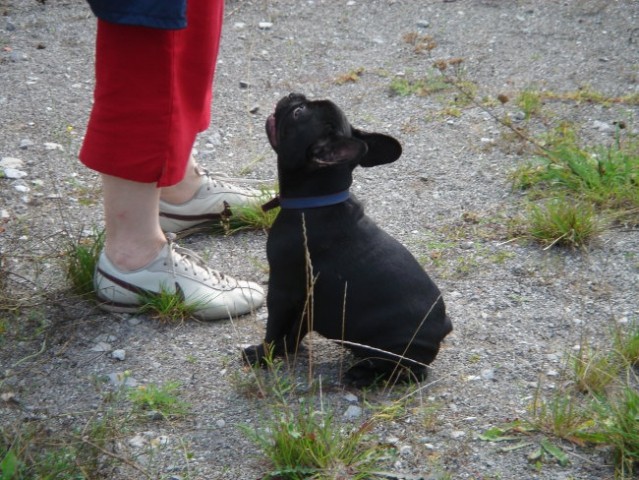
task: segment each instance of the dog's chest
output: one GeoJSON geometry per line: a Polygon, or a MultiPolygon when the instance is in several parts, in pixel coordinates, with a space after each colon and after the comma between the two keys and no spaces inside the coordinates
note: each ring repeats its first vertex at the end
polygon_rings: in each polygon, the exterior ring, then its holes
{"type": "Polygon", "coordinates": [[[270,232],[267,243],[267,254],[271,268],[278,268],[282,265],[298,264],[304,268],[309,258],[314,262],[320,260],[332,262],[339,262],[341,258],[353,252],[361,242],[365,240],[371,223],[358,206],[345,204],[323,210],[315,209],[308,211],[292,211],[282,210],[278,216],[270,232]]]}

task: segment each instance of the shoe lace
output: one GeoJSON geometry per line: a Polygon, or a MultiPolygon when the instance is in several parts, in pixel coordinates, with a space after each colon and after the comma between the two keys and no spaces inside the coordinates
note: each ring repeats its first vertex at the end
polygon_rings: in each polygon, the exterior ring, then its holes
{"type": "Polygon", "coordinates": [[[211,281],[223,287],[231,287],[230,282],[231,278],[216,270],[210,268],[205,261],[191,250],[178,246],[175,242],[176,234],[170,233],[166,235],[169,247],[169,258],[174,274],[177,269],[192,272],[193,275],[200,278],[204,281],[211,281]]]}
{"type": "Polygon", "coordinates": [[[254,193],[247,189],[235,185],[235,183],[253,184],[255,185],[264,186],[265,184],[272,183],[272,180],[253,179],[236,177],[231,177],[224,173],[220,172],[211,172],[207,169],[198,165],[196,168],[199,174],[207,177],[212,187],[220,187],[248,193],[254,193]]]}

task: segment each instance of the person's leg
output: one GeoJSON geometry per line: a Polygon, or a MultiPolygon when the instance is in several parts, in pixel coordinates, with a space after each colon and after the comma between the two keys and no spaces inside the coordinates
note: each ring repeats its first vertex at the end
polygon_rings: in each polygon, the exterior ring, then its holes
{"type": "Polygon", "coordinates": [[[196,162],[192,155],[190,156],[185,171],[184,178],[178,183],[172,186],[162,187],[160,191],[160,199],[171,204],[181,204],[193,198],[201,186],[202,182],[201,176],[197,174],[196,167],[196,162]]]}
{"type": "Polygon", "coordinates": [[[161,189],[154,183],[142,183],[102,174],[105,221],[105,246],[97,263],[94,279],[96,293],[102,308],[115,312],[137,312],[147,297],[155,296],[164,291],[178,295],[186,304],[194,307],[193,315],[203,320],[223,319],[255,311],[264,301],[264,290],[255,283],[236,279],[213,270],[192,251],[177,246],[170,236],[165,236],[159,225],[159,200],[161,189]]]}
{"type": "Polygon", "coordinates": [[[160,191],[154,183],[142,183],[102,174],[101,176],[103,189],[105,224],[105,253],[112,263],[118,268],[124,271],[137,269],[146,265],[154,259],[166,243],[166,238],[160,227],[158,220],[158,210],[160,191]]]}
{"type": "MultiPolygon", "coordinates": [[[[259,285],[223,275],[212,269],[194,253],[175,244],[171,236],[164,237],[159,221],[162,187],[176,186],[165,194],[175,199],[192,198],[208,187],[208,177],[196,169],[189,156],[196,134],[208,125],[211,89],[219,31],[210,31],[207,20],[216,21],[217,28],[221,25],[223,0],[194,0],[189,2],[189,28],[176,31],[169,31],[99,22],[96,52],[96,86],[95,99],[80,158],[85,165],[99,172],[103,183],[106,244],[97,263],[94,279],[95,289],[101,307],[113,312],[137,312],[146,298],[164,291],[174,293],[196,308],[194,315],[207,321],[252,312],[263,303],[264,291],[259,285]],[[188,42],[194,48],[184,49],[188,42]]],[[[187,211],[194,205],[187,201],[181,204],[187,211]]]]}

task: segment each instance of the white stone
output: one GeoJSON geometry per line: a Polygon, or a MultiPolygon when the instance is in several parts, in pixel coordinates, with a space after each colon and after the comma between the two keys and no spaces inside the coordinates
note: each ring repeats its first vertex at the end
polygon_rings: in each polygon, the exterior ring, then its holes
{"type": "Polygon", "coordinates": [[[346,410],[343,415],[345,418],[350,419],[354,419],[359,418],[362,414],[362,409],[358,406],[354,405],[350,405],[346,410]]]}
{"type": "Polygon", "coordinates": [[[51,151],[54,150],[64,151],[64,147],[60,144],[51,142],[45,142],[44,144],[45,150],[51,151]]]}
{"type": "Polygon", "coordinates": [[[28,175],[26,172],[10,167],[5,167],[4,170],[4,175],[6,178],[13,179],[20,179],[25,177],[28,175]]]}
{"type": "Polygon", "coordinates": [[[358,401],[358,397],[355,395],[351,393],[347,393],[344,395],[344,399],[349,402],[352,403],[354,403],[358,401]]]}
{"type": "Polygon", "coordinates": [[[117,360],[121,361],[125,360],[126,356],[126,353],[124,349],[116,349],[111,352],[111,357],[117,360]]]}
{"type": "Polygon", "coordinates": [[[15,168],[17,169],[22,167],[24,163],[23,160],[17,158],[11,157],[3,157],[0,161],[0,167],[7,168],[15,168]]]}
{"type": "Polygon", "coordinates": [[[129,446],[133,447],[134,448],[139,448],[143,447],[146,443],[145,437],[139,434],[129,439],[128,442],[129,446]]]}

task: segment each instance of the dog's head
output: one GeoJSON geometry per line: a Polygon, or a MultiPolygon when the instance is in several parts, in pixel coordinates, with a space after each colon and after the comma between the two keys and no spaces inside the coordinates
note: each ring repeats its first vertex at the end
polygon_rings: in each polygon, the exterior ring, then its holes
{"type": "Polygon", "coordinates": [[[326,175],[327,170],[337,170],[350,173],[357,165],[368,167],[394,162],[401,156],[402,148],[398,141],[388,135],[364,132],[352,127],[343,112],[333,103],[327,100],[309,101],[304,95],[293,93],[279,100],[274,113],[266,120],[266,130],[269,141],[278,156],[278,167],[282,182],[282,174],[288,172],[296,177],[307,176],[335,177],[337,175],[326,175]]]}

